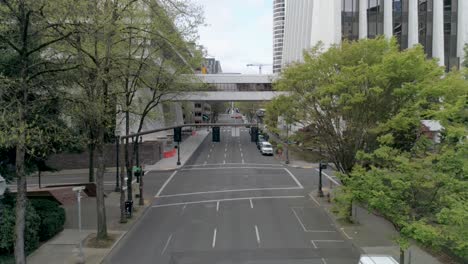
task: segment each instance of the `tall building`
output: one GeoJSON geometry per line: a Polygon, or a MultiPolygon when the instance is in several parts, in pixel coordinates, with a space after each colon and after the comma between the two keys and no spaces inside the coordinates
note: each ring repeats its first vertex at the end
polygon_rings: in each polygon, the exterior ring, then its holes
{"type": "Polygon", "coordinates": [[[286,65],[292,62],[302,60],[302,53],[304,49],[309,49],[314,46],[320,41],[326,46],[340,43],[343,39],[356,40],[362,38],[374,38],[380,35],[384,35],[388,37],[395,36],[401,48],[405,49],[419,43],[423,46],[428,58],[437,58],[441,66],[444,65],[448,70],[454,67],[459,67],[464,58],[464,47],[468,40],[468,0],[463,0],[286,0],[286,9],[284,41],[282,56],[282,65],[286,65]]]}
{"type": "Polygon", "coordinates": [[[217,74],[222,73],[222,70],[220,62],[214,58],[205,58],[204,61],[204,69],[206,70],[206,74],[217,74]]]}
{"type": "Polygon", "coordinates": [[[283,40],[285,28],[284,29],[285,13],[285,0],[274,0],[273,5],[273,73],[277,73],[280,72],[282,63],[283,44],[283,40]]]}

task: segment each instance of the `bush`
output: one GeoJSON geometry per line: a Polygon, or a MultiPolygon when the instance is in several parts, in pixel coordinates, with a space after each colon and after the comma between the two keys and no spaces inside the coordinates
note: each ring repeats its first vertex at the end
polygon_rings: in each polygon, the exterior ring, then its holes
{"type": "Polygon", "coordinates": [[[63,230],[63,226],[65,222],[65,210],[59,206],[57,202],[45,199],[35,199],[30,201],[32,205],[40,217],[40,226],[39,235],[40,241],[44,241],[49,239],[58,233],[63,230]]]}
{"type": "MultiPolygon", "coordinates": [[[[15,236],[15,206],[5,205],[1,212],[2,216],[0,220],[0,255],[7,255],[12,254],[14,250],[15,236]]],[[[25,248],[26,252],[30,252],[37,248],[39,242],[39,238],[40,218],[33,207],[28,203],[26,210],[25,235],[25,248]]]]}

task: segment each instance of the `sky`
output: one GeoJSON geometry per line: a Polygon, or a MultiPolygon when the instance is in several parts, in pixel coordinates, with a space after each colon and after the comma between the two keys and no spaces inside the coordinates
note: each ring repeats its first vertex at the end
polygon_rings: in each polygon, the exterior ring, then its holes
{"type": "MultiPolygon", "coordinates": [[[[255,63],[272,64],[272,24],[273,16],[272,12],[273,0],[196,0],[204,9],[206,26],[199,29],[200,38],[198,43],[204,46],[208,53],[208,57],[214,57],[220,61],[222,69],[224,73],[234,73],[254,74],[258,73],[258,67],[247,67],[246,65],[250,63],[255,63]]],[[[272,69],[271,65],[262,68],[262,73],[271,73],[272,69]]]]}

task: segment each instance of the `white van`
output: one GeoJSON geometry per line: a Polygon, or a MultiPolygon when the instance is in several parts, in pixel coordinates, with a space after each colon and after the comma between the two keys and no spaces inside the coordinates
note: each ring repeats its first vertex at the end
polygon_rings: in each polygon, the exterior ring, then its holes
{"type": "Polygon", "coordinates": [[[386,255],[361,255],[360,259],[359,264],[398,264],[398,263],[393,257],[386,255]]]}

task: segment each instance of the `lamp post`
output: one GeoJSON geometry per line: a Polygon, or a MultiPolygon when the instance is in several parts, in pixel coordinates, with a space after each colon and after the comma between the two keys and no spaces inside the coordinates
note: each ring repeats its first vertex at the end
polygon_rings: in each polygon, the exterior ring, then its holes
{"type": "Polygon", "coordinates": [[[286,143],[286,159],[285,163],[288,164],[290,163],[289,158],[289,124],[287,124],[287,128],[286,143]]]}
{"type": "Polygon", "coordinates": [[[177,165],[181,165],[180,158],[180,142],[178,142],[178,146],[177,150],[178,154],[178,158],[177,165]]]}
{"type": "Polygon", "coordinates": [[[116,179],[115,192],[120,192],[119,181],[119,164],[120,142],[120,130],[116,129],[118,130],[115,130],[116,142],[116,179]]]}
{"type": "Polygon", "coordinates": [[[75,193],[76,192],[77,197],[78,209],[78,227],[80,235],[79,244],[78,263],[85,263],[85,257],[83,252],[81,235],[81,231],[82,227],[81,222],[81,192],[86,188],[83,186],[77,186],[79,187],[75,187],[72,189],[75,193]]]}
{"type": "Polygon", "coordinates": [[[322,188],[322,170],[327,168],[327,163],[320,161],[319,166],[319,179],[318,192],[318,196],[320,197],[324,197],[323,191],[322,188]]]}

